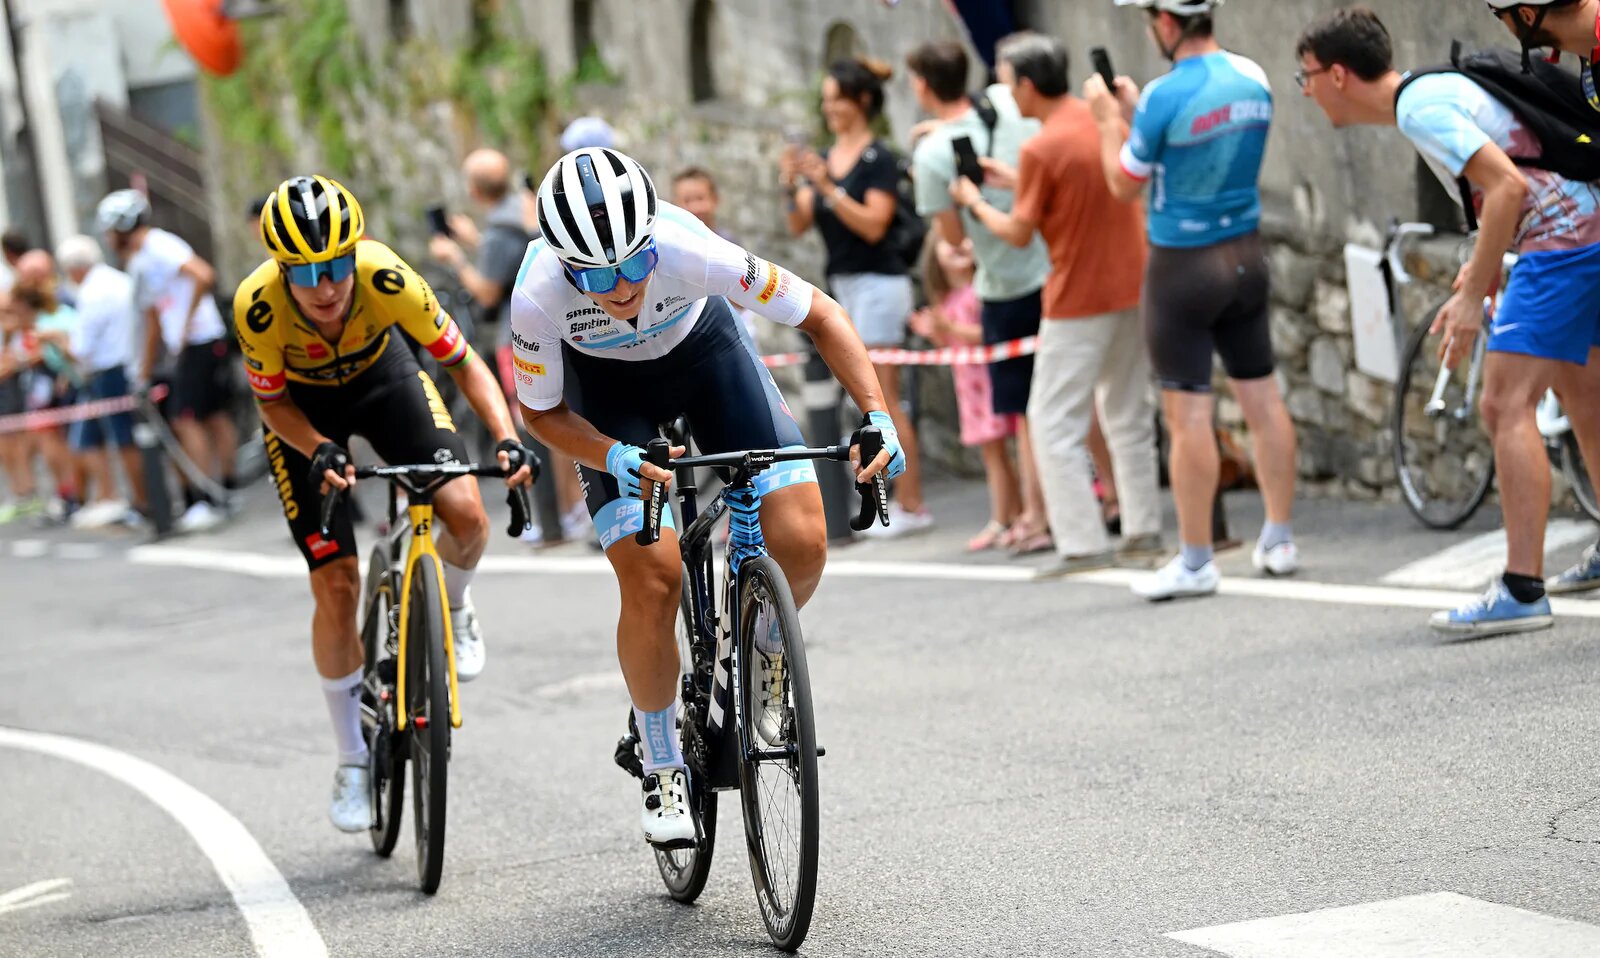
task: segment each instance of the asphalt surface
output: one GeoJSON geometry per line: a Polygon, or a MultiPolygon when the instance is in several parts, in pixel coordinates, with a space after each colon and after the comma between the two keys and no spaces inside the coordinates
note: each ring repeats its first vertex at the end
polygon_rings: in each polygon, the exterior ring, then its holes
{"type": "MultiPolygon", "coordinates": [[[[1182,930],[1440,890],[1600,925],[1596,675],[1600,619],[1566,617],[1550,632],[1490,641],[1445,641],[1427,631],[1425,609],[1233,595],[1150,607],[1118,585],[830,574],[805,616],[821,744],[822,847],[817,912],[803,955],[996,955],[1201,956],[1214,953],[1164,937],[1182,930]]],[[[604,571],[481,574],[473,593],[489,639],[488,670],[462,693],[465,724],[454,739],[445,883],[433,899],[417,893],[409,824],[391,861],[328,825],[325,806],[335,755],[308,650],[309,597],[303,579],[129,562],[130,538],[0,526],[0,727],[57,733],[109,746],[160,767],[216,801],[243,825],[281,873],[331,955],[771,955],[755,904],[733,796],[724,795],[716,865],[699,905],[684,908],[667,899],[638,829],[636,786],[609,759],[627,708],[612,649],[617,587],[604,571]]],[[[214,866],[176,819],[120,780],[63,759],[0,747],[0,956],[252,955],[251,932],[214,866]],[[7,891],[66,878],[66,895],[26,907],[5,904],[7,891]]],[[[1385,572],[1495,527],[1492,507],[1459,534],[1425,533],[1396,505],[1307,501],[1297,517],[1310,581],[1374,585],[1385,572]]],[[[934,502],[944,523],[930,536],[837,549],[837,560],[1017,565],[1016,559],[962,556],[960,543],[981,524],[981,487],[943,486],[934,502]]],[[[177,546],[294,558],[269,490],[257,487],[240,522],[177,546]]],[[[1229,497],[1235,533],[1249,536],[1260,520],[1252,496],[1229,497]]],[[[1225,556],[1225,574],[1249,576],[1243,549],[1225,556]]],[[[492,546],[495,556],[528,555],[509,540],[492,546]]],[[[578,544],[543,554],[592,557],[578,544]]],[[[1555,566],[1576,555],[1576,544],[1551,555],[1555,566]]]]}

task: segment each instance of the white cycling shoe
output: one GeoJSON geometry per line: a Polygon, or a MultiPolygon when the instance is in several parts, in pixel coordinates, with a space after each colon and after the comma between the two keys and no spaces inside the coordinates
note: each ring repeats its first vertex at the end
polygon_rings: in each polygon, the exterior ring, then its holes
{"type": "Polygon", "coordinates": [[[1131,588],[1134,593],[1150,601],[1163,601],[1176,598],[1205,596],[1216,592],[1220,581],[1220,574],[1214,561],[1207,561],[1199,570],[1190,570],[1185,564],[1182,556],[1178,555],[1150,576],[1134,583],[1131,588]]]}
{"type": "Polygon", "coordinates": [[[1252,553],[1252,563],[1254,568],[1271,576],[1288,576],[1299,570],[1300,562],[1298,549],[1294,541],[1285,541],[1264,550],[1258,542],[1252,553]]]}
{"type": "Polygon", "coordinates": [[[457,677],[459,681],[466,682],[475,679],[484,669],[486,654],[481,627],[476,616],[470,597],[460,609],[452,609],[450,613],[453,644],[457,677]]]}
{"type": "Polygon", "coordinates": [[[687,773],[683,767],[668,767],[646,774],[643,780],[643,806],[641,818],[646,841],[655,846],[665,848],[685,848],[695,846],[698,837],[688,802],[687,773]]]}
{"type": "Polygon", "coordinates": [[[355,833],[367,830],[373,824],[373,812],[369,787],[369,771],[367,767],[354,765],[341,765],[336,771],[329,813],[333,825],[342,832],[355,833]]]}

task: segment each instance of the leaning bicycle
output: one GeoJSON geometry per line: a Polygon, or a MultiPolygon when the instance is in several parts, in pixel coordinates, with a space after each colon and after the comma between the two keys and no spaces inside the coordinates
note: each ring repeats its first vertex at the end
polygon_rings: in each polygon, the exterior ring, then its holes
{"type": "MultiPolygon", "coordinates": [[[[357,467],[356,479],[379,477],[389,481],[388,533],[372,548],[364,588],[361,636],[365,655],[360,718],[369,753],[369,787],[374,817],[368,833],[378,855],[388,858],[398,841],[403,811],[406,763],[410,760],[413,792],[413,819],[419,883],[423,893],[435,894],[441,882],[444,857],[448,768],[452,730],[461,725],[451,621],[444,595],[442,568],[433,537],[435,492],[447,482],[460,477],[504,477],[505,471],[497,464],[430,464],[357,467]],[[398,491],[406,492],[405,516],[399,516],[398,491]]],[[[527,488],[518,486],[507,495],[512,517],[508,535],[517,536],[528,526],[529,509],[527,488]]],[[[323,497],[321,521],[325,537],[342,496],[331,493],[323,497]]],[[[535,481],[540,469],[536,459],[529,462],[535,481]]]]}
{"type": "MultiPolygon", "coordinates": [[[[689,773],[689,803],[698,838],[691,848],[653,849],[668,895],[682,903],[694,902],[705,886],[715,848],[717,792],[739,790],[749,863],[763,922],[773,943],[784,950],[797,950],[808,933],[815,905],[819,820],[817,760],[826,751],[817,745],[809,671],[799,620],[789,585],[777,563],[767,554],[759,522],[761,497],[755,478],[777,463],[800,460],[848,461],[850,446],[750,451],[669,459],[670,446],[685,443],[678,437],[653,440],[647,448],[648,462],[673,471],[683,529],[679,541],[683,564],[680,629],[682,750],[689,773]],[[696,466],[732,471],[724,487],[701,514],[694,479],[696,466]],[[720,578],[713,566],[713,530],[724,514],[731,518],[720,578]],[[755,667],[759,654],[769,665],[755,667]]],[[[856,484],[863,503],[851,526],[862,530],[876,518],[887,525],[887,489],[881,474],[870,484],[856,484]]],[[[639,738],[630,713],[629,732],[617,745],[616,762],[637,777],[643,777],[639,738]]],[[[636,537],[643,546],[658,541],[664,487],[656,483],[646,504],[645,527],[636,537]]],[[[867,426],[856,433],[861,462],[871,462],[883,445],[878,430],[867,426]]]]}

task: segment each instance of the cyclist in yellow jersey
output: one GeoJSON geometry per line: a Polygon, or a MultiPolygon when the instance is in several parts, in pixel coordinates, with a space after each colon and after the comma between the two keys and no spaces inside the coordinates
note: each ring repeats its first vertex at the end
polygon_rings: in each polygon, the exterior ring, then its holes
{"type": "MultiPolygon", "coordinates": [[[[345,449],[352,434],[361,434],[385,461],[397,463],[466,461],[465,447],[432,380],[392,328],[399,326],[445,367],[498,442],[496,452],[512,486],[529,482],[531,454],[519,441],[499,385],[419,274],[382,243],[364,239],[361,207],[343,185],[318,175],[286,179],[268,198],[260,217],[260,237],[271,256],[242,283],[234,299],[234,322],[261,417],[272,475],[294,540],[308,563],[315,610],[312,622],[313,656],[323,685],[340,755],[329,818],[343,832],[365,831],[372,821],[366,748],[358,716],[363,657],[356,621],[360,576],[353,528],[347,512],[340,509],[328,539],[320,533],[320,496],[326,490],[353,485],[353,469],[345,449]]],[[[458,678],[476,678],[485,662],[482,636],[467,590],[489,535],[488,520],[475,482],[455,480],[440,489],[434,504],[443,529],[438,537],[455,644],[458,678]]]]}

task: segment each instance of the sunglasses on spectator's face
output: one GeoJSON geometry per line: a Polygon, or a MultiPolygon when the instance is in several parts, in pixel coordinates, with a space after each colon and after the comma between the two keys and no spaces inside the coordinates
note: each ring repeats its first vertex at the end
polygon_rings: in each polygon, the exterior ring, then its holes
{"type": "Polygon", "coordinates": [[[614,291],[622,278],[634,283],[641,282],[652,273],[658,263],[658,252],[653,238],[647,246],[615,267],[577,268],[562,261],[562,265],[579,289],[586,293],[603,294],[614,291]]]}
{"type": "Polygon", "coordinates": [[[355,270],[355,254],[351,253],[325,262],[287,266],[287,271],[290,283],[296,286],[308,288],[316,287],[324,275],[335,283],[341,282],[353,274],[355,270]]]}

